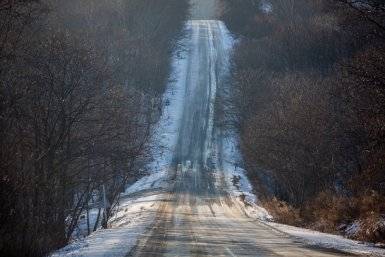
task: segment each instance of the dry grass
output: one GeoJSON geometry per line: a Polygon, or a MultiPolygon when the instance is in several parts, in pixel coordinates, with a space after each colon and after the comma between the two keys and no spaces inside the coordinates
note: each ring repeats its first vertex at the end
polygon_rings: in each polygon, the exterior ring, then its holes
{"type": "Polygon", "coordinates": [[[297,226],[301,226],[328,233],[341,234],[345,235],[352,239],[373,242],[385,242],[385,226],[384,207],[385,199],[375,192],[371,192],[358,197],[353,197],[337,196],[331,192],[322,192],[314,199],[309,201],[301,207],[296,208],[283,201],[274,198],[264,201],[263,206],[267,209],[277,222],[297,226]],[[352,233],[347,234],[347,228],[354,223],[358,225],[357,229],[352,233]]]}
{"type": "Polygon", "coordinates": [[[299,209],[297,209],[291,206],[285,202],[281,201],[274,197],[268,201],[264,201],[263,203],[263,207],[267,209],[270,214],[274,217],[275,221],[281,223],[296,226],[300,226],[304,223],[300,215],[299,209]]]}

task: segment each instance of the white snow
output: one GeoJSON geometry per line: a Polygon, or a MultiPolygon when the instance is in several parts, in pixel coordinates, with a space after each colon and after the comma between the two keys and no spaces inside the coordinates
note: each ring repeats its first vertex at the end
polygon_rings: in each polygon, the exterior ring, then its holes
{"type": "MultiPolygon", "coordinates": [[[[170,82],[163,97],[163,102],[167,103],[163,110],[160,120],[154,129],[154,134],[152,139],[153,145],[152,154],[154,161],[148,165],[148,169],[153,173],[161,172],[162,176],[166,174],[164,171],[168,169],[171,163],[178,137],[179,129],[179,125],[181,122],[183,110],[183,106],[185,97],[185,86],[186,84],[188,60],[187,59],[186,50],[179,49],[173,54],[172,71],[170,82]]],[[[186,45],[187,43],[186,39],[181,40],[181,45],[186,45]]]]}
{"type": "MultiPolygon", "coordinates": [[[[256,196],[254,195],[252,186],[246,174],[246,171],[242,168],[243,162],[239,147],[239,140],[236,133],[230,129],[222,133],[219,128],[216,135],[217,139],[216,153],[221,155],[221,166],[218,172],[224,177],[230,194],[233,199],[242,205],[247,214],[251,217],[263,220],[271,220],[272,218],[265,209],[259,206],[256,196]]],[[[235,43],[235,40],[223,22],[220,22],[221,41],[223,49],[227,54],[220,72],[222,76],[219,76],[218,78],[222,87],[226,87],[230,86],[226,82],[226,77],[229,73],[231,52],[235,43]]]]}
{"type": "MultiPolygon", "coordinates": [[[[109,229],[101,229],[93,233],[85,239],[80,239],[53,253],[51,257],[99,257],[106,256],[110,257],[119,256],[125,256],[136,244],[139,238],[153,223],[158,205],[164,195],[161,190],[168,186],[167,171],[170,166],[178,135],[178,131],[180,120],[182,116],[183,106],[185,91],[185,83],[187,68],[187,62],[185,52],[179,49],[174,53],[172,61],[172,68],[173,72],[165,93],[163,101],[167,104],[158,123],[154,129],[154,134],[152,139],[153,145],[153,154],[154,160],[148,165],[149,175],[142,178],[127,188],[121,196],[118,207],[109,222],[109,229]]],[[[95,219],[97,209],[92,209],[90,215],[90,220],[95,219]]],[[[80,226],[84,229],[85,223],[81,222],[80,226]]],[[[183,45],[185,40],[181,40],[183,45]]]]}
{"type": "Polygon", "coordinates": [[[161,170],[159,170],[148,175],[140,179],[132,185],[128,187],[123,195],[128,195],[145,190],[152,189],[163,188],[166,186],[167,180],[166,182],[167,170],[165,169],[161,170]]]}
{"type": "Polygon", "coordinates": [[[138,198],[131,199],[129,198],[124,201],[120,207],[120,211],[112,218],[109,225],[110,229],[102,229],[95,232],[85,239],[76,241],[61,249],[53,254],[52,257],[77,257],[83,256],[98,257],[107,256],[111,257],[118,256],[125,256],[136,243],[139,236],[145,232],[146,228],[150,226],[154,220],[155,212],[148,211],[150,208],[156,210],[159,197],[159,195],[145,195],[138,198]]]}
{"type": "Polygon", "coordinates": [[[360,225],[359,221],[354,221],[354,222],[346,227],[345,232],[347,237],[350,238],[356,235],[357,233],[360,229],[360,225]]]}
{"type": "Polygon", "coordinates": [[[273,7],[270,1],[266,0],[262,0],[264,1],[261,1],[260,5],[260,9],[265,13],[267,14],[272,12],[273,11],[273,7]]]}
{"type": "MultiPolygon", "coordinates": [[[[175,52],[173,59],[173,70],[172,79],[163,98],[168,104],[165,108],[160,120],[154,130],[154,136],[152,140],[154,147],[153,151],[154,159],[148,166],[150,174],[142,178],[128,188],[121,196],[118,208],[109,222],[109,229],[99,230],[84,239],[76,241],[52,254],[52,257],[78,257],[125,256],[136,244],[139,238],[153,223],[160,200],[164,197],[163,191],[168,185],[168,172],[177,141],[179,124],[182,117],[188,61],[184,52],[175,52]]],[[[216,173],[223,176],[232,198],[240,204],[245,205],[244,209],[250,217],[266,221],[271,220],[271,217],[266,210],[258,205],[258,200],[254,194],[252,186],[246,175],[246,171],[242,167],[242,158],[240,153],[236,134],[231,132],[224,135],[216,133],[216,152],[222,152],[222,165],[216,173]],[[220,141],[222,147],[218,150],[220,141]]],[[[337,249],[348,252],[376,256],[385,256],[385,250],[376,248],[371,245],[347,239],[342,237],[270,222],[265,222],[269,226],[288,234],[308,244],[337,249]]],[[[222,30],[223,47],[230,52],[233,44],[233,38],[222,23],[222,30]]],[[[94,218],[96,214],[93,209],[90,216],[94,218]]],[[[228,63],[222,67],[226,71],[228,63]]]]}
{"type": "Polygon", "coordinates": [[[248,216],[259,220],[268,221],[272,220],[272,216],[268,213],[266,209],[258,205],[258,201],[257,198],[253,192],[253,188],[246,174],[246,171],[241,167],[242,163],[242,159],[238,143],[239,142],[235,134],[231,133],[224,136],[218,140],[222,140],[222,169],[223,175],[227,184],[231,197],[241,205],[242,205],[244,209],[248,216]]]}
{"type": "MultiPolygon", "coordinates": [[[[87,215],[85,210],[80,217],[78,223],[78,224],[74,231],[72,235],[72,238],[76,240],[77,239],[83,238],[88,235],[88,232],[87,215]]],[[[90,231],[92,231],[96,223],[99,210],[98,208],[93,208],[89,210],[89,217],[90,231]]],[[[99,221],[99,225],[100,224],[103,216],[103,209],[101,209],[99,221]]]]}
{"type": "MultiPolygon", "coordinates": [[[[228,131],[224,134],[217,133],[217,143],[221,143],[222,148],[215,151],[221,153],[222,163],[221,170],[218,172],[224,176],[232,198],[242,205],[248,216],[257,219],[273,228],[297,238],[307,244],[314,245],[322,247],[331,248],[347,252],[359,254],[364,254],[372,256],[385,256],[385,249],[377,248],[373,245],[347,239],[340,236],[332,235],[301,228],[294,227],[270,222],[273,218],[265,209],[258,205],[258,200],[253,192],[253,188],[246,174],[246,172],[242,167],[243,162],[241,153],[239,147],[239,140],[237,134],[233,131],[228,131]]],[[[220,25],[224,27],[220,30],[223,32],[222,39],[225,48],[230,54],[234,41],[224,24],[220,25]]],[[[271,7],[267,1],[265,1],[265,7],[267,12],[271,11],[271,7]]],[[[223,67],[225,74],[229,63],[223,67]]]]}
{"type": "Polygon", "coordinates": [[[307,244],[317,246],[334,249],[355,254],[359,254],[369,256],[385,256],[385,249],[379,248],[374,246],[374,244],[366,243],[347,239],[341,236],[324,233],[319,232],[307,229],[290,226],[276,223],[269,222],[265,224],[294,237],[299,240],[307,244]]]}

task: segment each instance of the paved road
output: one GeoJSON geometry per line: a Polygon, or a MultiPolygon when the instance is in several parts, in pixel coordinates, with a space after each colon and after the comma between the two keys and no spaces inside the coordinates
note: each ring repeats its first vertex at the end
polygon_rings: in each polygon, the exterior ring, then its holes
{"type": "Polygon", "coordinates": [[[174,157],[174,168],[175,182],[171,187],[165,199],[160,205],[154,225],[140,240],[134,250],[130,252],[128,256],[141,256],[145,257],[158,256],[289,256],[297,257],[302,256],[343,256],[343,254],[324,249],[317,249],[309,247],[267,226],[248,217],[237,201],[232,201],[220,172],[214,172],[221,169],[213,163],[213,148],[215,147],[213,119],[214,113],[214,103],[216,92],[221,86],[220,82],[227,62],[228,50],[225,43],[228,38],[223,23],[211,20],[195,20],[190,22],[190,29],[188,51],[188,69],[186,80],[186,93],[183,118],[180,126],[178,142],[174,157]]]}
{"type": "Polygon", "coordinates": [[[219,5],[220,7],[220,0],[190,0],[191,6],[191,19],[197,20],[202,19],[217,19],[219,15],[220,10],[219,5]]]}

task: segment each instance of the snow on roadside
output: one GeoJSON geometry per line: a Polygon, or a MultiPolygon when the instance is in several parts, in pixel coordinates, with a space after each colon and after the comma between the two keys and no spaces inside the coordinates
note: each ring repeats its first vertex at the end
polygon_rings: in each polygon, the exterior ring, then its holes
{"type": "MultiPolygon", "coordinates": [[[[253,192],[253,188],[246,174],[246,171],[242,168],[243,162],[238,143],[239,141],[235,131],[221,131],[221,128],[217,128],[218,130],[216,136],[217,149],[216,150],[217,156],[215,161],[220,163],[218,168],[222,176],[224,176],[226,186],[232,198],[240,204],[249,216],[255,218],[263,220],[270,220],[272,218],[264,208],[258,206],[257,199],[253,192]]],[[[224,23],[220,22],[221,41],[223,49],[227,54],[219,70],[218,83],[222,90],[230,92],[227,77],[229,73],[231,52],[236,41],[229,31],[224,23]]]]}
{"type": "MultiPolygon", "coordinates": [[[[172,64],[172,73],[170,82],[163,97],[163,102],[165,105],[160,119],[154,130],[154,134],[152,140],[153,144],[152,155],[154,159],[148,166],[148,169],[152,171],[152,173],[157,172],[164,172],[164,170],[168,169],[172,161],[173,154],[176,146],[179,132],[179,125],[180,125],[183,113],[183,108],[185,96],[185,91],[188,63],[186,51],[178,49],[174,54],[172,64]]],[[[186,40],[181,40],[181,45],[187,45],[186,40]]]]}
{"type": "Polygon", "coordinates": [[[307,244],[326,248],[335,249],[346,252],[350,253],[363,255],[368,256],[385,256],[385,249],[377,247],[373,244],[347,239],[341,236],[324,233],[302,228],[295,227],[271,222],[267,222],[266,224],[295,238],[307,244]]]}
{"type": "Polygon", "coordinates": [[[101,229],[93,233],[88,237],[84,239],[76,241],[59,250],[52,255],[52,257],[83,257],[87,256],[94,257],[100,257],[107,256],[111,257],[120,256],[125,256],[136,243],[139,236],[143,234],[152,223],[155,217],[155,212],[143,211],[151,209],[156,210],[158,199],[158,195],[147,195],[134,199],[128,199],[123,202],[120,210],[112,219],[110,223],[110,229],[101,229]]]}
{"type": "MultiPolygon", "coordinates": [[[[184,51],[178,50],[174,54],[172,60],[172,70],[171,79],[167,87],[163,100],[166,105],[159,121],[154,130],[154,134],[152,139],[154,160],[147,167],[150,172],[150,174],[140,179],[130,186],[122,193],[118,208],[109,222],[109,229],[100,229],[84,239],[80,239],[53,253],[50,257],[99,257],[106,256],[111,257],[125,256],[136,244],[139,238],[153,223],[160,200],[164,197],[161,190],[167,187],[168,170],[172,161],[173,153],[176,145],[180,120],[182,117],[183,105],[185,93],[185,82],[187,70],[187,58],[184,51]]],[[[181,41],[183,46],[184,40],[181,41]]]]}
{"type": "MultiPolygon", "coordinates": [[[[180,125],[183,113],[183,107],[185,95],[185,91],[188,63],[186,50],[181,49],[177,49],[174,54],[172,60],[172,73],[170,77],[170,81],[163,96],[163,102],[165,105],[160,119],[153,129],[154,132],[151,140],[152,144],[151,156],[153,157],[153,161],[148,164],[146,169],[150,171],[150,174],[143,177],[125,190],[125,195],[134,193],[139,191],[146,190],[153,188],[165,188],[168,182],[167,177],[177,142],[179,131],[179,125],[180,125]]],[[[180,45],[186,45],[186,39],[182,39],[180,45]]]]}
{"type": "Polygon", "coordinates": [[[257,198],[253,192],[253,188],[246,174],[246,171],[241,167],[242,163],[242,159],[238,144],[237,138],[235,134],[229,134],[218,139],[221,140],[220,146],[222,145],[221,153],[222,153],[221,159],[222,170],[227,186],[230,190],[230,194],[232,198],[240,204],[249,217],[254,218],[259,220],[268,221],[272,220],[272,216],[268,213],[266,209],[258,205],[258,201],[257,198]]]}
{"type": "Polygon", "coordinates": [[[272,222],[273,218],[266,210],[258,205],[258,201],[256,197],[253,193],[253,188],[246,175],[246,171],[239,166],[242,162],[241,154],[239,150],[237,136],[232,134],[221,137],[222,143],[222,163],[225,178],[227,183],[231,190],[232,197],[240,203],[245,205],[244,209],[250,217],[257,219],[279,231],[283,232],[306,244],[316,246],[339,250],[345,252],[369,256],[385,256],[385,249],[377,247],[373,244],[356,241],[345,238],[341,236],[318,232],[312,230],[285,225],[272,222]]]}
{"type": "MultiPolygon", "coordinates": [[[[219,168],[220,174],[224,176],[225,182],[231,196],[234,200],[244,207],[242,207],[251,218],[255,218],[276,229],[290,235],[307,244],[312,245],[340,250],[346,252],[358,254],[363,254],[371,256],[385,256],[385,249],[378,248],[373,245],[347,239],[341,236],[332,235],[306,229],[289,226],[270,222],[274,219],[264,208],[258,205],[258,200],[253,192],[253,188],[247,176],[247,172],[242,168],[243,164],[242,156],[239,147],[239,140],[235,131],[226,131],[226,134],[217,133],[217,152],[221,166],[219,168]]],[[[224,43],[224,47],[230,52],[235,42],[223,23],[221,31],[223,32],[222,39],[224,43]]],[[[272,7],[269,1],[262,1],[262,8],[267,13],[272,11],[272,7]]],[[[228,62],[222,68],[226,74],[229,67],[228,62]]],[[[220,86],[228,86],[225,82],[220,86]]]]}
{"type": "Polygon", "coordinates": [[[159,170],[152,173],[143,177],[130,186],[126,188],[125,192],[121,195],[124,196],[136,193],[145,190],[163,188],[165,188],[167,184],[166,178],[167,174],[167,169],[162,169],[164,170],[159,170]]]}
{"type": "Polygon", "coordinates": [[[242,157],[239,148],[237,138],[235,134],[229,134],[225,136],[218,136],[218,140],[222,140],[222,146],[221,153],[223,174],[230,191],[231,196],[240,204],[245,205],[244,209],[251,218],[257,219],[279,231],[283,232],[306,244],[310,245],[339,250],[345,252],[369,256],[385,256],[385,249],[379,248],[372,244],[347,239],[341,236],[323,233],[307,229],[290,226],[271,222],[273,219],[267,210],[258,205],[258,199],[253,193],[253,189],[244,169],[238,166],[242,165],[242,157]]]}

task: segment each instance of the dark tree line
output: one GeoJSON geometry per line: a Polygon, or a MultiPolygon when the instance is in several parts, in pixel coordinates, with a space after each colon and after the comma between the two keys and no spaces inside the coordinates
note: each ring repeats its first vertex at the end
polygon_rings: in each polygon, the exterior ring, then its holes
{"type": "Polygon", "coordinates": [[[151,134],[151,125],[158,119],[162,106],[161,97],[168,78],[170,56],[180,35],[188,9],[188,1],[128,0],[124,1],[112,0],[71,0],[67,1],[47,0],[1,0],[0,5],[0,192],[0,256],[42,256],[66,244],[76,228],[80,216],[93,204],[99,207],[99,221],[88,230],[95,230],[99,224],[106,227],[114,205],[126,184],[140,175],[138,171],[146,160],[149,148],[148,140],[151,134]],[[107,204],[101,204],[105,194],[107,204]]]}
{"type": "Polygon", "coordinates": [[[377,241],[385,241],[385,229],[382,223],[385,217],[385,65],[385,28],[385,4],[381,1],[319,0],[315,1],[299,0],[244,1],[238,0],[224,0],[224,18],[229,27],[240,39],[233,57],[233,86],[231,108],[227,108],[227,116],[240,131],[241,145],[249,175],[261,195],[265,196],[264,203],[278,221],[315,228],[325,231],[345,233],[351,224],[358,223],[361,228],[351,236],[358,239],[377,241]],[[260,8],[268,2],[271,8],[260,8]]]}

